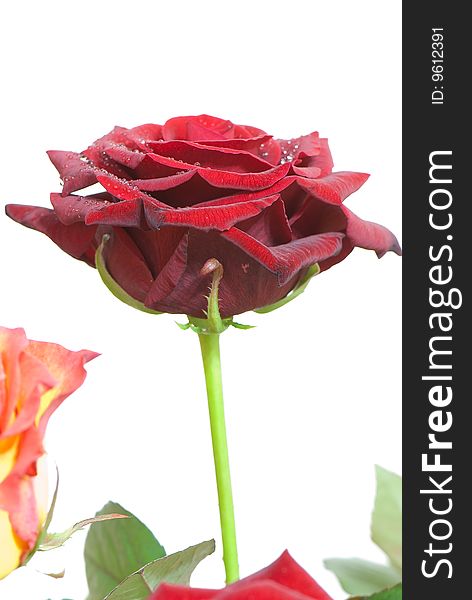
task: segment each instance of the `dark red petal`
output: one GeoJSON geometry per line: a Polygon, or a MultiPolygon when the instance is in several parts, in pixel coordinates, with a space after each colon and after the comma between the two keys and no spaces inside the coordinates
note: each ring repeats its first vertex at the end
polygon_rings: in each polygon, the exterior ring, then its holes
{"type": "MultiPolygon", "coordinates": [[[[128,201],[137,200],[143,200],[147,198],[152,198],[137,188],[134,183],[102,172],[103,173],[97,173],[97,179],[110,194],[120,200],[128,201]]],[[[170,208],[170,207],[154,199],[156,204],[157,204],[162,208],[170,208]]]]}
{"type": "Polygon", "coordinates": [[[104,224],[127,227],[140,227],[147,228],[144,220],[143,201],[150,200],[157,206],[163,209],[167,209],[172,208],[167,205],[162,203],[141,191],[131,182],[114,177],[104,173],[99,173],[97,178],[107,191],[122,202],[107,203],[104,207],[98,207],[87,214],[85,221],[87,225],[94,224],[104,224]]]}
{"type": "Polygon", "coordinates": [[[282,159],[289,160],[293,160],[298,154],[303,153],[308,156],[317,156],[320,152],[320,141],[318,132],[314,132],[307,135],[301,136],[297,138],[287,139],[276,139],[280,146],[282,154],[282,159]]]}
{"type": "Polygon", "coordinates": [[[143,208],[141,199],[133,200],[113,203],[102,204],[89,211],[86,215],[84,221],[86,225],[108,225],[118,227],[141,227],[144,221],[143,208]]]}
{"type": "Polygon", "coordinates": [[[174,585],[163,583],[161,583],[151,596],[149,596],[148,600],[209,600],[216,597],[220,590],[213,590],[193,588],[186,586],[174,585]]]}
{"type": "Polygon", "coordinates": [[[231,134],[234,127],[230,121],[203,114],[196,116],[183,116],[170,119],[164,124],[162,132],[163,139],[168,140],[189,140],[188,124],[192,123],[208,129],[217,134],[223,137],[234,137],[231,134]]]}
{"type": "MultiPolygon", "coordinates": [[[[180,207],[192,206],[203,203],[215,200],[217,205],[220,205],[219,198],[228,196],[235,193],[232,188],[218,188],[213,186],[201,178],[198,172],[192,172],[192,176],[187,181],[183,181],[178,186],[147,193],[157,198],[162,202],[175,208],[180,207]]],[[[271,194],[271,192],[260,193],[260,198],[271,194]]]]}
{"type": "Polygon", "coordinates": [[[203,139],[199,140],[199,144],[215,147],[246,151],[258,155],[259,151],[260,145],[272,139],[272,136],[268,134],[264,134],[255,137],[247,138],[222,139],[206,140],[203,139]]]}
{"type": "MultiPolygon", "coordinates": [[[[187,267],[188,245],[188,234],[185,234],[182,238],[177,247],[168,261],[158,275],[147,295],[145,299],[146,306],[153,307],[169,296],[175,289],[183,275],[187,267]]],[[[168,312],[187,312],[184,310],[179,310],[179,304],[177,304],[177,310],[173,307],[175,309],[168,312]]],[[[187,304],[190,298],[186,299],[187,304]]]]}
{"type": "Polygon", "coordinates": [[[383,226],[372,222],[366,221],[358,217],[343,205],[342,209],[347,218],[347,225],[346,232],[347,236],[354,245],[366,249],[374,250],[379,258],[389,251],[392,251],[401,256],[401,249],[397,239],[392,232],[383,226]]]}
{"type": "Polygon", "coordinates": [[[187,171],[188,170],[195,170],[194,165],[184,165],[183,163],[162,157],[149,152],[143,159],[133,172],[133,177],[138,180],[145,179],[152,179],[173,176],[187,171]]]}
{"type": "Polygon", "coordinates": [[[162,125],[148,123],[131,128],[127,131],[126,136],[128,139],[137,144],[138,148],[142,145],[146,146],[147,142],[154,141],[162,139],[162,125]]]}
{"type": "Polygon", "coordinates": [[[330,233],[311,236],[274,247],[267,247],[251,236],[234,227],[221,234],[271,271],[277,274],[279,285],[283,285],[303,268],[326,259],[339,253],[342,247],[343,233],[330,233]]]}
{"type": "Polygon", "coordinates": [[[314,160],[314,164],[321,169],[321,176],[323,177],[331,173],[334,165],[327,138],[319,138],[320,146],[320,153],[316,156],[314,160]]]}
{"type": "Polygon", "coordinates": [[[272,165],[266,161],[248,152],[226,148],[219,148],[212,146],[207,146],[195,142],[178,140],[180,141],[173,141],[153,142],[149,143],[150,148],[158,155],[167,158],[171,158],[175,161],[183,161],[184,164],[192,166],[200,166],[214,168],[239,173],[256,173],[270,169],[272,165]]]}
{"type": "Polygon", "coordinates": [[[92,145],[81,153],[90,161],[92,166],[98,169],[102,169],[112,174],[117,177],[121,177],[125,178],[128,177],[128,171],[122,166],[115,161],[104,151],[102,147],[98,147],[92,145]]]}
{"type": "Polygon", "coordinates": [[[297,184],[297,178],[292,176],[283,178],[275,182],[273,186],[255,191],[249,191],[241,193],[225,195],[206,201],[201,201],[194,205],[199,207],[243,202],[259,199],[271,195],[279,193],[294,184],[297,193],[302,195],[303,200],[306,196],[306,191],[301,191],[297,184]]]}
{"type": "Polygon", "coordinates": [[[247,125],[234,125],[234,137],[239,138],[248,138],[266,134],[264,130],[251,126],[247,125]]]}
{"type": "Polygon", "coordinates": [[[354,247],[350,240],[347,236],[343,238],[343,246],[339,254],[333,257],[331,257],[319,263],[320,269],[321,271],[325,271],[342,261],[353,251],[354,247]]]}
{"type": "Polygon", "coordinates": [[[241,585],[245,582],[264,581],[268,579],[288,588],[292,589],[310,598],[317,600],[333,600],[316,582],[290,555],[286,550],[275,562],[258,572],[244,579],[237,585],[241,585]]]}
{"type": "Polygon", "coordinates": [[[146,263],[142,254],[126,231],[116,226],[113,230],[109,240],[105,246],[104,255],[107,269],[115,281],[130,295],[141,302],[143,302],[153,283],[153,277],[146,263]]]}
{"type": "Polygon", "coordinates": [[[261,199],[240,203],[206,207],[192,207],[173,209],[162,209],[152,198],[144,199],[144,209],[147,222],[151,228],[158,229],[165,224],[189,227],[208,231],[212,229],[223,231],[228,229],[239,222],[257,215],[270,206],[278,199],[279,195],[273,195],[261,199]]]}
{"type": "Polygon", "coordinates": [[[364,173],[350,172],[336,172],[322,178],[316,179],[307,179],[300,177],[296,178],[299,186],[312,194],[319,199],[332,204],[340,204],[351,194],[360,188],[363,184],[368,179],[369,175],[364,173]]]}
{"type": "Polygon", "coordinates": [[[284,203],[280,198],[260,214],[243,222],[238,223],[238,228],[245,232],[267,246],[275,246],[287,243],[292,241],[292,233],[285,211],[284,203]]]}
{"type": "MultiPolygon", "coordinates": [[[[284,178],[290,169],[290,164],[285,164],[270,168],[264,172],[250,173],[239,173],[213,168],[204,168],[170,158],[157,155],[158,154],[150,154],[145,158],[149,158],[162,166],[173,169],[187,171],[189,170],[196,171],[201,178],[212,186],[218,188],[250,190],[264,189],[273,185],[278,181],[284,178]]],[[[139,167],[141,168],[145,162],[144,160],[139,167]]],[[[177,172],[173,170],[173,175],[177,172]]]]}
{"type": "MultiPolygon", "coordinates": [[[[309,600],[315,598],[314,596],[308,596],[293,589],[284,586],[270,580],[253,581],[241,580],[241,581],[231,585],[221,590],[215,597],[218,600],[309,600]]],[[[325,600],[326,596],[315,596],[320,600],[325,600]]]]}
{"type": "Polygon", "coordinates": [[[290,225],[295,238],[302,238],[310,235],[337,231],[341,232],[345,232],[347,220],[341,206],[327,203],[310,195],[305,200],[299,210],[294,213],[290,220],[290,225]]]}
{"type": "Polygon", "coordinates": [[[248,138],[221,139],[215,140],[202,140],[201,143],[207,146],[220,147],[246,151],[258,156],[272,164],[278,164],[280,157],[280,146],[268,133],[254,137],[248,138]]]}
{"type": "Polygon", "coordinates": [[[96,177],[93,167],[77,153],[72,152],[49,150],[47,153],[51,161],[57,169],[64,184],[62,194],[67,195],[78,190],[88,187],[96,182],[96,177]]]}
{"type": "MultiPolygon", "coordinates": [[[[198,230],[190,230],[182,239],[180,246],[165,268],[166,276],[159,276],[145,302],[148,307],[165,312],[187,314],[197,317],[204,317],[204,312],[207,308],[208,289],[211,283],[211,276],[202,276],[201,270],[208,258],[215,258],[220,261],[224,269],[224,275],[220,284],[219,297],[220,312],[223,318],[275,302],[286,295],[298,281],[296,277],[280,287],[276,276],[238,247],[225,239],[221,233],[213,231],[205,232],[198,230]]],[[[163,233],[164,228],[155,234],[163,233]]]]}
{"type": "Polygon", "coordinates": [[[165,176],[157,178],[143,179],[137,179],[133,180],[133,184],[143,191],[153,192],[158,191],[167,190],[179,186],[188,181],[197,173],[196,169],[176,173],[175,175],[165,176]]]}
{"type": "Polygon", "coordinates": [[[294,173],[299,176],[314,179],[320,177],[322,172],[319,167],[308,164],[304,167],[302,163],[302,159],[296,162],[301,166],[292,163],[292,168],[294,173]]]}
{"type": "Polygon", "coordinates": [[[226,139],[219,133],[194,121],[188,121],[187,126],[187,139],[191,141],[212,140],[217,140],[226,139]]]}
{"type": "Polygon", "coordinates": [[[86,217],[89,213],[108,205],[111,197],[107,194],[86,196],[82,196],[72,195],[64,197],[60,194],[56,193],[51,193],[50,198],[56,214],[60,221],[65,225],[70,225],[79,222],[85,222],[86,217]]]}
{"type": "Polygon", "coordinates": [[[130,169],[136,169],[145,157],[145,154],[139,150],[135,149],[128,149],[124,144],[108,143],[103,146],[103,150],[108,156],[121,165],[130,169]]]}
{"type": "Polygon", "coordinates": [[[256,173],[239,173],[224,171],[213,169],[197,169],[200,177],[215,187],[249,190],[256,190],[270,187],[286,176],[290,168],[290,164],[283,164],[262,172],[256,173]]]}
{"type": "Polygon", "coordinates": [[[95,238],[96,227],[88,227],[82,223],[77,223],[67,226],[61,223],[53,210],[34,206],[15,205],[11,204],[6,206],[6,212],[9,217],[25,226],[36,230],[45,234],[63,250],[75,258],[82,260],[94,267],[94,255],[96,247],[95,238]]]}
{"type": "Polygon", "coordinates": [[[170,259],[180,242],[182,238],[186,233],[184,229],[179,227],[166,226],[158,231],[154,230],[150,230],[144,231],[143,229],[129,228],[127,231],[141,252],[155,279],[170,259]]]}
{"type": "MultiPolygon", "coordinates": [[[[319,138],[317,141],[317,150],[302,149],[292,163],[292,167],[295,174],[305,177],[314,178],[327,176],[332,172],[333,164],[327,138],[319,138]]],[[[303,144],[294,144],[300,148],[303,148],[303,144]]]]}

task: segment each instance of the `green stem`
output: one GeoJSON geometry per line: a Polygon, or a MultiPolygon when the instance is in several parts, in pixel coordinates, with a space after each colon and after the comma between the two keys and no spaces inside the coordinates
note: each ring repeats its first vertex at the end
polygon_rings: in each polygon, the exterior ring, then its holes
{"type": "Polygon", "coordinates": [[[234,512],[225,421],[219,343],[219,333],[201,333],[199,337],[203,361],[206,383],[214,459],[216,475],[223,547],[223,558],[226,575],[226,583],[229,584],[239,579],[239,570],[234,512]]]}

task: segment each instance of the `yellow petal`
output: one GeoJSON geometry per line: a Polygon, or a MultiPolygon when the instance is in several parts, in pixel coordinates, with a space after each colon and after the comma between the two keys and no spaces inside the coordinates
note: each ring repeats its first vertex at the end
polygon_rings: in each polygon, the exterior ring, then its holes
{"type": "Polygon", "coordinates": [[[38,412],[35,419],[35,425],[38,426],[40,420],[43,415],[46,411],[50,405],[57,397],[61,391],[59,387],[55,387],[50,389],[41,395],[39,407],[38,412]]]}
{"type": "Polygon", "coordinates": [[[21,542],[14,533],[12,529],[8,514],[7,512],[0,509],[0,538],[1,542],[0,561],[0,579],[3,578],[19,566],[21,557],[25,549],[21,542]]]}
{"type": "Polygon", "coordinates": [[[16,435],[2,440],[0,440],[0,484],[9,475],[14,466],[17,455],[18,447],[20,436],[16,435]]]}

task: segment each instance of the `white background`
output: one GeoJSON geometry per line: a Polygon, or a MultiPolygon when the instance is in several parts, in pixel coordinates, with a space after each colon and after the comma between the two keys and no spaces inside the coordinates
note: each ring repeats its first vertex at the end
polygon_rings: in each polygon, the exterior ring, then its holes
{"type": "MultiPolygon", "coordinates": [[[[60,191],[58,175],[44,153],[46,149],[81,150],[114,126],[166,121],[171,116],[205,112],[264,129],[278,137],[294,137],[316,129],[330,140],[336,170],[369,171],[373,176],[346,204],[362,217],[380,222],[400,235],[400,3],[371,1],[265,1],[213,2],[99,1],[61,2],[5,2],[1,18],[2,92],[1,128],[2,202],[48,205],[49,191],[60,191]]],[[[400,259],[391,253],[379,262],[373,253],[357,249],[347,260],[313,281],[301,299],[268,316],[245,315],[239,320],[258,325],[253,331],[227,331],[222,340],[228,425],[242,574],[246,575],[273,561],[285,547],[336,598],[346,597],[321,561],[328,556],[357,556],[383,560],[369,539],[369,518],[374,495],[374,464],[401,471],[400,354],[400,259]]],[[[204,386],[196,335],[178,330],[172,317],[141,314],[116,301],[103,286],[96,271],[62,253],[48,238],[0,217],[0,322],[9,327],[24,326],[30,338],[59,342],[71,349],[90,348],[103,354],[89,365],[87,382],[53,415],[45,442],[61,473],[60,495],[53,525],[57,531],[95,513],[109,498],[120,502],[147,523],[170,553],[215,536],[218,551],[195,571],[194,585],[217,587],[223,584],[219,526],[204,386]]],[[[0,597],[10,600],[81,599],[87,594],[81,555],[85,534],[79,534],[67,546],[0,582],[0,597]],[[66,569],[65,579],[56,581],[34,571],[34,566],[48,571],[66,569]]]]}

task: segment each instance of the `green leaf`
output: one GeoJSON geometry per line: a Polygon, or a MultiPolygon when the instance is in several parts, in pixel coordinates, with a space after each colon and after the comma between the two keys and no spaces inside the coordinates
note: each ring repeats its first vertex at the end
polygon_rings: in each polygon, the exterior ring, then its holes
{"type": "Polygon", "coordinates": [[[87,519],[81,521],[75,524],[63,532],[59,533],[47,533],[38,547],[38,551],[48,551],[62,546],[73,534],[87,526],[92,524],[115,519],[129,518],[127,515],[111,513],[113,514],[106,514],[100,515],[87,519]]]}
{"type": "Polygon", "coordinates": [[[350,600],[402,600],[402,584],[399,584],[394,587],[386,590],[384,590],[367,597],[366,596],[360,597],[351,598],[350,600]]]}
{"type": "Polygon", "coordinates": [[[84,552],[89,593],[88,600],[101,600],[115,588],[124,579],[148,563],[165,556],[165,550],[148,528],[131,513],[118,504],[110,501],[96,514],[118,513],[131,517],[96,525],[89,530],[86,540],[84,552]]]}
{"type": "Polygon", "coordinates": [[[261,314],[265,314],[277,309],[283,306],[296,298],[303,293],[308,285],[312,278],[320,273],[320,268],[317,262],[314,265],[310,266],[306,275],[302,278],[294,289],[284,298],[270,305],[255,309],[255,312],[261,314]]]}
{"type": "Polygon", "coordinates": [[[356,558],[348,559],[336,558],[324,560],[325,567],[336,575],[343,589],[350,594],[371,594],[392,586],[401,581],[401,576],[395,568],[356,558]]]}
{"type": "Polygon", "coordinates": [[[210,540],[157,560],[150,563],[128,577],[107,596],[105,600],[145,600],[156,588],[162,582],[185,585],[189,585],[191,575],[198,564],[206,557],[213,553],[215,548],[214,540],[210,540]]]}
{"type": "Polygon", "coordinates": [[[107,269],[105,259],[103,254],[106,244],[110,238],[110,234],[105,234],[102,238],[102,240],[95,253],[95,264],[103,282],[114,296],[126,304],[143,312],[158,315],[163,313],[150,309],[127,293],[113,278],[107,269]]]}
{"type": "Polygon", "coordinates": [[[376,470],[377,489],[371,527],[371,535],[372,539],[386,554],[394,566],[401,570],[402,566],[402,481],[401,477],[377,465],[376,470]]]}

